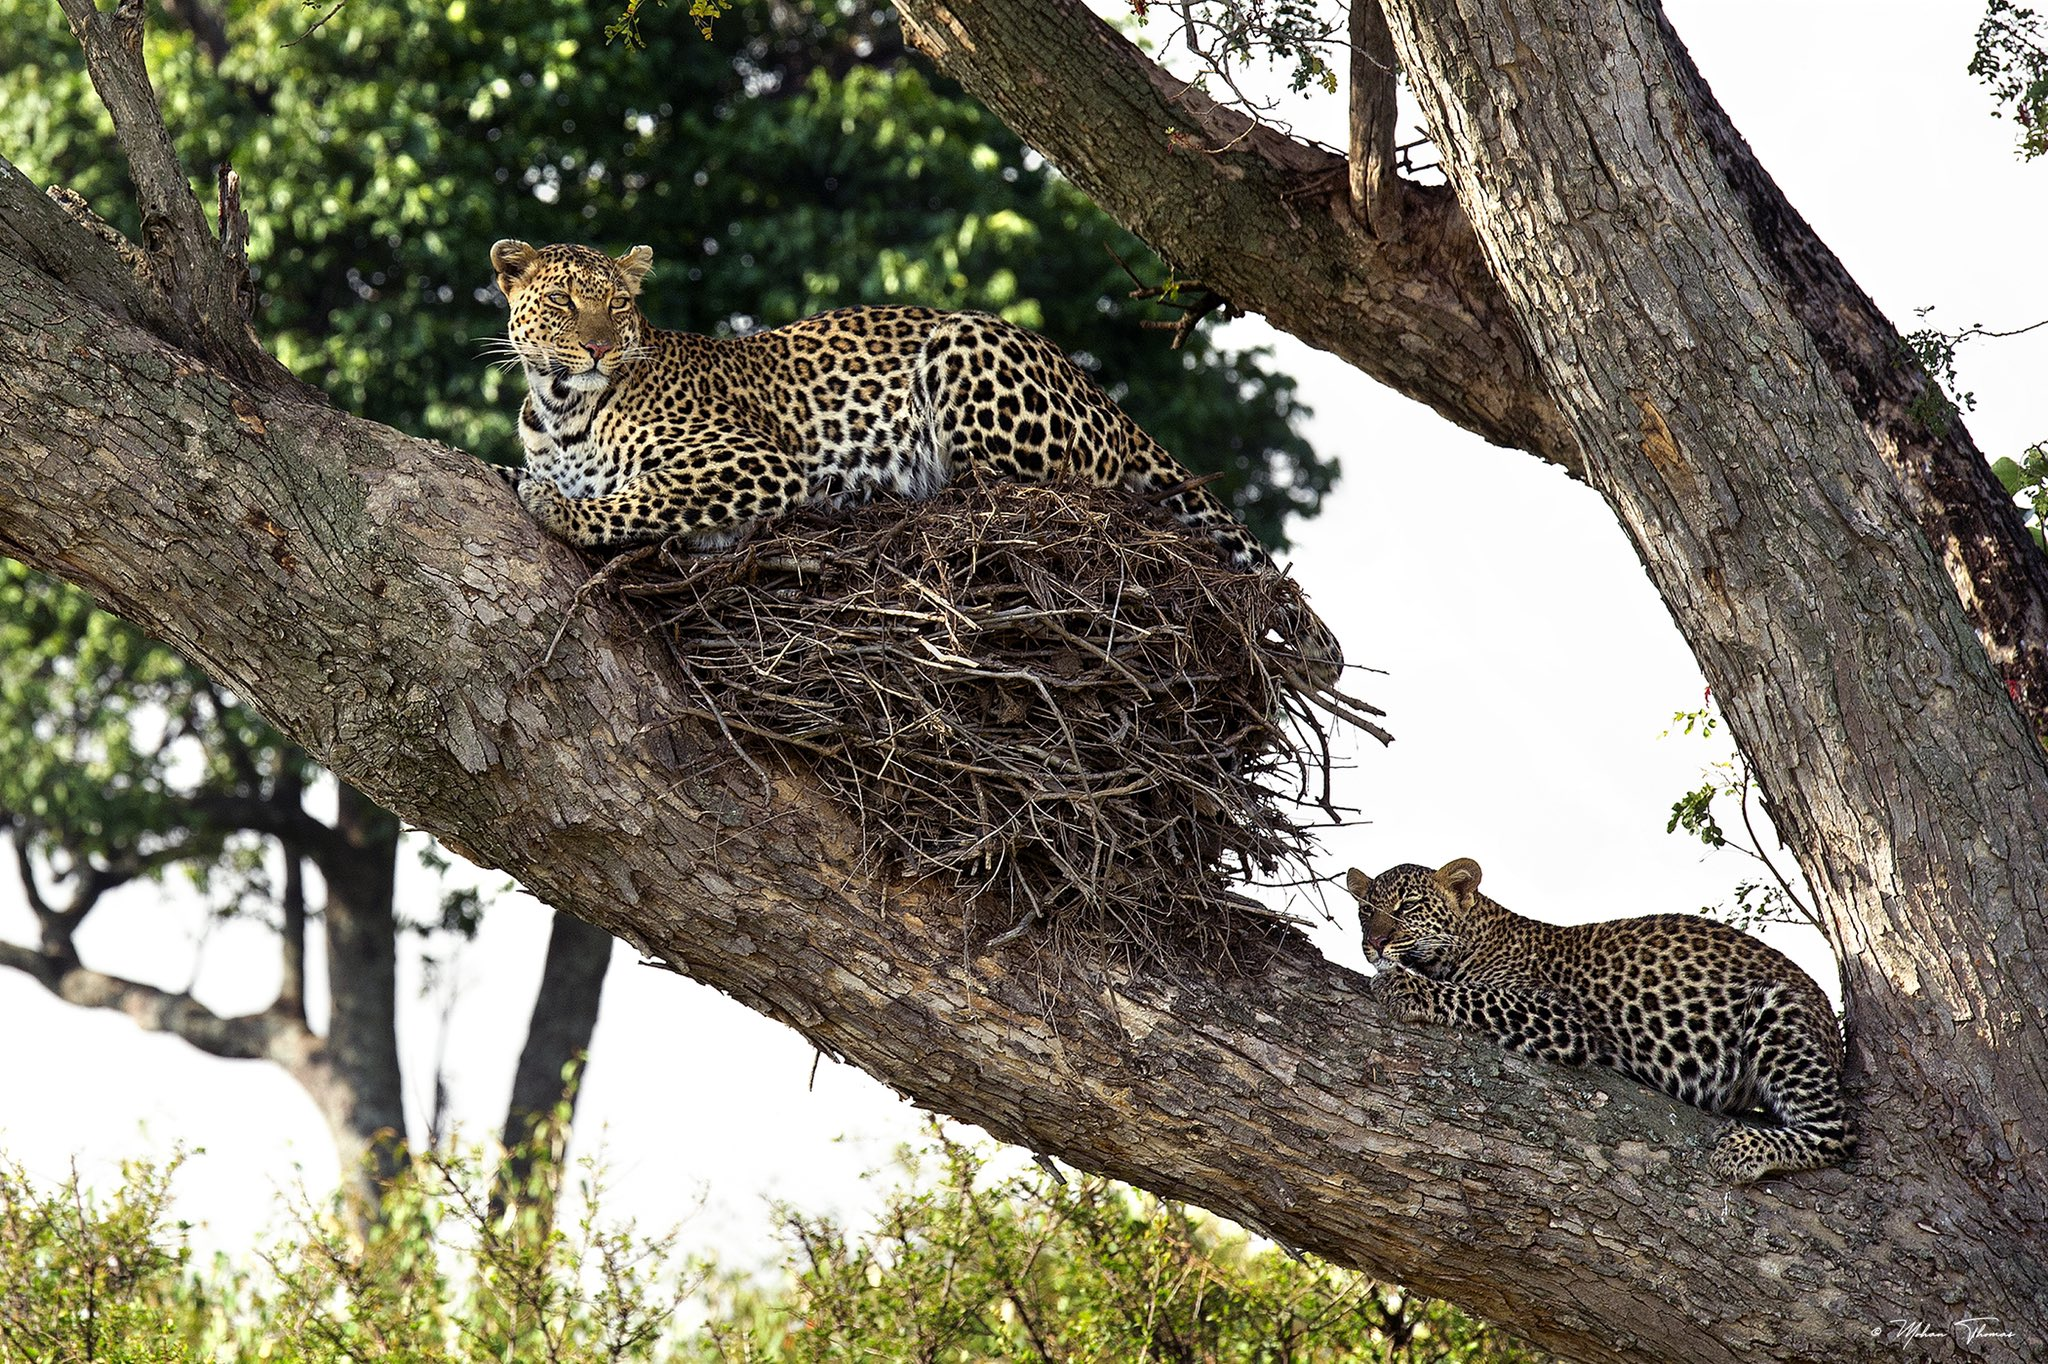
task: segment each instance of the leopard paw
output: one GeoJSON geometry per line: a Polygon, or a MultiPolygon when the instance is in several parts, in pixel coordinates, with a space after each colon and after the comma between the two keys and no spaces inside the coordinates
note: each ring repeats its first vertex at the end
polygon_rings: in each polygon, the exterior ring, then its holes
{"type": "Polygon", "coordinates": [[[518,494],[523,505],[531,517],[544,528],[559,535],[567,528],[567,501],[553,483],[543,478],[529,476],[519,479],[518,494]]]}
{"type": "Polygon", "coordinates": [[[1377,992],[1394,1018],[1401,1023],[1418,1023],[1435,1021],[1438,1017],[1430,981],[1410,971],[1394,968],[1381,970],[1377,978],[1377,992]]]}

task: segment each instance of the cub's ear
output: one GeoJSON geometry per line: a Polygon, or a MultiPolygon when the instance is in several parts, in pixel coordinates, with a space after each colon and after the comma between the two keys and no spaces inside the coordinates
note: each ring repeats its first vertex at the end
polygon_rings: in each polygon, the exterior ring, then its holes
{"type": "Polygon", "coordinates": [[[491,248],[490,257],[500,290],[508,295],[531,269],[538,257],[538,251],[526,242],[512,239],[500,239],[491,248]]]}
{"type": "Polygon", "coordinates": [[[1481,877],[1481,867],[1474,859],[1461,858],[1448,863],[1437,872],[1435,878],[1450,893],[1461,908],[1471,908],[1481,877]]]}
{"type": "Polygon", "coordinates": [[[1370,895],[1374,880],[1357,868],[1352,868],[1347,871],[1346,888],[1361,904],[1366,901],[1370,895]]]}
{"type": "Polygon", "coordinates": [[[642,281],[651,270],[653,255],[651,247],[643,244],[636,246],[617,259],[617,264],[626,276],[630,292],[637,296],[642,281]]]}

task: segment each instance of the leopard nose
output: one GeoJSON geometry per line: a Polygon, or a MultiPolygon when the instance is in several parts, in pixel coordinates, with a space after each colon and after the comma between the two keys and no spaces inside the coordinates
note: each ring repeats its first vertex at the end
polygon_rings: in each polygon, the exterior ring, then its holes
{"type": "Polygon", "coordinates": [[[594,341],[584,343],[593,360],[600,359],[614,348],[614,343],[594,341]]]}

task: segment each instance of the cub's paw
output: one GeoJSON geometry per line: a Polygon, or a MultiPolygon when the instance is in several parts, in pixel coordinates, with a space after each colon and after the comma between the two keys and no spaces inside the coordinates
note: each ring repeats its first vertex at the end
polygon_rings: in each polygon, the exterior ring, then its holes
{"type": "Polygon", "coordinates": [[[1376,992],[1396,1020],[1403,1023],[1435,1022],[1439,1017],[1431,982],[1413,972],[1397,968],[1382,969],[1376,979],[1376,992]]]}
{"type": "Polygon", "coordinates": [[[1754,1183],[1781,1166],[1768,1136],[1760,1130],[1738,1124],[1731,1124],[1721,1129],[1710,1157],[1710,1167],[1716,1175],[1733,1184],[1742,1185],[1754,1183]]]}

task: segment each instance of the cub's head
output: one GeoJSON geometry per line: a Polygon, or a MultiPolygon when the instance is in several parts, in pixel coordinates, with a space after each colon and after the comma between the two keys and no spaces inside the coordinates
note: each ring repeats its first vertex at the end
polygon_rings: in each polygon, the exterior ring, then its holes
{"type": "Polygon", "coordinates": [[[1435,871],[1417,864],[1399,864],[1373,879],[1354,867],[1347,875],[1347,887],[1359,903],[1362,936],[1368,953],[1378,964],[1397,964],[1430,976],[1454,965],[1470,949],[1470,930],[1483,911],[1477,891],[1482,871],[1474,859],[1460,858],[1435,871]]]}
{"type": "Polygon", "coordinates": [[[497,284],[511,305],[507,347],[533,375],[546,375],[578,391],[602,389],[613,376],[644,353],[650,330],[634,301],[652,263],[652,249],[642,244],[616,260],[588,247],[564,244],[534,247],[520,240],[499,240],[490,251],[497,284]]]}

